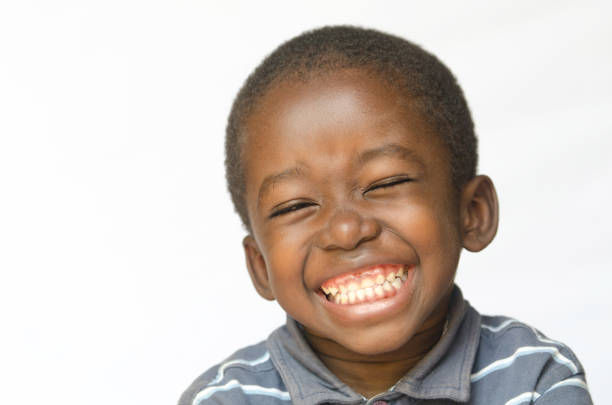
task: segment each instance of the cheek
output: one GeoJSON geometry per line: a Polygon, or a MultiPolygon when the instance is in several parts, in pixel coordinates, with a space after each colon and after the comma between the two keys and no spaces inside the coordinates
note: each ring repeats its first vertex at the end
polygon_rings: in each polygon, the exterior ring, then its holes
{"type": "Polygon", "coordinates": [[[304,279],[303,271],[305,255],[300,252],[299,246],[293,245],[290,240],[285,240],[274,244],[274,248],[269,250],[264,256],[267,264],[269,281],[276,300],[283,310],[296,320],[303,323],[310,323],[311,310],[309,294],[304,279]]]}
{"type": "Polygon", "coordinates": [[[400,213],[394,210],[387,214],[386,221],[391,229],[408,242],[415,250],[421,263],[426,266],[434,266],[426,276],[435,276],[444,274],[455,269],[461,247],[456,218],[452,213],[447,204],[443,203],[438,204],[426,201],[420,201],[416,203],[405,204],[400,213]]]}
{"type": "Polygon", "coordinates": [[[264,254],[268,271],[268,276],[277,299],[294,294],[296,290],[302,287],[303,283],[302,278],[303,256],[300,252],[299,245],[296,245],[297,241],[282,237],[266,241],[266,246],[274,246],[266,252],[264,254]]]}

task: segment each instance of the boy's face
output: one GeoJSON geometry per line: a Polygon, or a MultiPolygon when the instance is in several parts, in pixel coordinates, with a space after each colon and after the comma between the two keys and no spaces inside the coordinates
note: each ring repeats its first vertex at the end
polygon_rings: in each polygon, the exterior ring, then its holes
{"type": "Polygon", "coordinates": [[[244,241],[250,272],[257,289],[264,297],[277,300],[288,314],[303,325],[308,333],[330,339],[353,352],[369,355],[390,352],[401,348],[419,331],[427,328],[433,317],[445,314],[462,246],[462,234],[458,200],[453,193],[448,152],[443,142],[397,92],[383,81],[356,70],[326,74],[306,82],[283,82],[265,94],[247,121],[244,153],[247,190],[246,197],[252,232],[244,241]],[[339,290],[336,294],[325,295],[321,287],[339,290]]]}

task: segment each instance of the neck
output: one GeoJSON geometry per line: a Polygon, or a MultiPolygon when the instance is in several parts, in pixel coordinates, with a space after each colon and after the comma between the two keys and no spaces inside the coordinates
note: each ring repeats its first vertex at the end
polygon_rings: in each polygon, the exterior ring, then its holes
{"type": "Polygon", "coordinates": [[[399,349],[378,355],[363,355],[351,351],[329,339],[317,336],[305,330],[305,335],[313,350],[330,371],[346,384],[365,397],[370,398],[389,389],[418,364],[439,340],[443,332],[446,321],[447,310],[433,315],[413,337],[399,349]]]}

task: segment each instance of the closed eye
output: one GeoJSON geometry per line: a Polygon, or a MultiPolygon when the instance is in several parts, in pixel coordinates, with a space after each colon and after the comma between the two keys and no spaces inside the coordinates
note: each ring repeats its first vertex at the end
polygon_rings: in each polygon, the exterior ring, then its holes
{"type": "Polygon", "coordinates": [[[388,188],[413,181],[413,179],[405,177],[401,177],[397,178],[391,178],[384,181],[380,183],[372,185],[367,190],[366,188],[365,192],[375,191],[373,190],[388,188]]]}
{"type": "Polygon", "coordinates": [[[301,202],[275,210],[270,214],[269,218],[273,218],[279,216],[291,213],[305,208],[314,205],[314,203],[308,202],[301,202]]]}

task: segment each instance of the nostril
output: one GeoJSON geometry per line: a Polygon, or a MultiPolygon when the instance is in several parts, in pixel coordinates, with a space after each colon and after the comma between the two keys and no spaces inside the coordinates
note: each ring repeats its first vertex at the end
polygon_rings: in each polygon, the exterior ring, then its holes
{"type": "Polygon", "coordinates": [[[367,218],[362,221],[361,227],[361,231],[364,240],[368,240],[372,239],[376,237],[380,234],[381,230],[382,229],[380,225],[375,219],[371,218],[367,218]]]}
{"type": "Polygon", "coordinates": [[[355,211],[342,210],[336,213],[329,221],[323,240],[323,246],[328,249],[333,249],[338,248],[348,250],[354,249],[360,244],[376,237],[380,232],[381,227],[375,219],[364,217],[355,211]]]}

